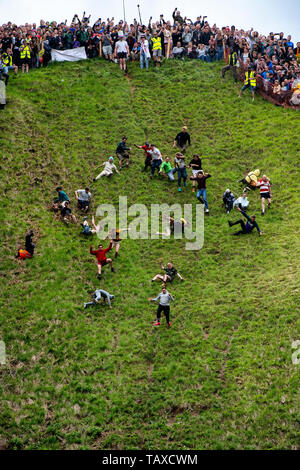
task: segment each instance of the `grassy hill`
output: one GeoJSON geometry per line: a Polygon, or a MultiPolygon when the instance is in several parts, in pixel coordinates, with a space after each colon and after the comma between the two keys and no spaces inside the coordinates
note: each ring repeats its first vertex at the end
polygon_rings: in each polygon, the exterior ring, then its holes
{"type": "MultiPolygon", "coordinates": [[[[9,80],[7,109],[1,113],[1,237],[2,243],[0,337],[6,343],[7,363],[0,367],[0,400],[1,404],[0,435],[12,449],[300,449],[299,426],[299,366],[292,364],[292,341],[300,339],[299,306],[299,140],[300,126],[299,113],[273,106],[258,97],[253,105],[249,94],[238,100],[238,87],[228,75],[223,82],[220,78],[221,65],[170,61],[159,70],[140,71],[137,64],[129,64],[129,77],[124,77],[115,65],[97,61],[57,65],[9,80]],[[119,195],[128,196],[128,203],[198,203],[190,185],[179,195],[177,186],[155,176],[152,182],[141,170],[144,159],[141,151],[133,151],[133,166],[110,179],[91,183],[107,156],[113,153],[121,136],[127,134],[129,144],[144,142],[146,138],[157,145],[164,155],[174,156],[173,139],[185,122],[192,137],[192,146],[186,154],[202,151],[204,170],[213,174],[207,185],[211,215],[205,218],[205,244],[199,252],[185,251],[185,240],[123,240],[115,274],[105,268],[102,282],[96,280],[96,261],[89,253],[89,241],[79,237],[80,227],[62,225],[48,209],[58,184],[62,185],[74,202],[74,190],[90,184],[94,199],[91,215],[100,203],[111,202],[118,204],[119,195]],[[270,177],[273,184],[274,205],[264,218],[260,216],[259,192],[250,193],[250,213],[255,212],[264,235],[232,237],[221,202],[223,191],[229,186],[237,196],[243,187],[237,182],[247,170],[259,168],[270,177]],[[171,260],[186,279],[185,284],[175,280],[169,290],[176,297],[171,309],[172,328],[153,328],[156,306],[146,299],[159,293],[160,284],[151,285],[150,278],[159,271],[159,257],[166,263],[171,260]],[[35,259],[23,262],[14,259],[15,251],[24,241],[25,231],[31,227],[38,233],[35,259]],[[99,285],[115,295],[112,311],[103,305],[84,311],[83,305],[99,285]]],[[[237,218],[237,211],[228,218],[237,218]]]]}

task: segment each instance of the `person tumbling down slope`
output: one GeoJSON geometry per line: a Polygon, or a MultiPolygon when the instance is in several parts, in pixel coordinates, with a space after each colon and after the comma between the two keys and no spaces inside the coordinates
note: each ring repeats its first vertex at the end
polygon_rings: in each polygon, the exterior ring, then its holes
{"type": "Polygon", "coordinates": [[[102,279],[101,270],[102,272],[102,267],[108,264],[110,264],[111,268],[111,272],[115,272],[115,271],[112,265],[112,259],[108,258],[106,258],[106,253],[111,250],[114,241],[110,240],[110,243],[108,247],[109,248],[103,249],[103,245],[101,244],[98,245],[98,250],[93,250],[92,244],[90,247],[90,254],[95,255],[97,259],[98,267],[98,273],[97,275],[98,279],[102,279]]]}
{"type": "Polygon", "coordinates": [[[237,208],[238,211],[242,213],[242,214],[247,220],[246,225],[245,222],[241,219],[240,219],[235,222],[228,221],[230,227],[234,226],[239,224],[241,226],[241,230],[238,230],[240,231],[234,233],[233,235],[248,234],[252,232],[255,227],[260,235],[264,234],[262,233],[260,229],[255,219],[256,219],[255,214],[250,217],[242,210],[239,208],[237,208]]]}
{"type": "Polygon", "coordinates": [[[184,279],[179,273],[172,263],[168,263],[166,268],[162,263],[162,259],[160,259],[160,268],[165,271],[164,275],[159,274],[155,275],[151,282],[158,281],[156,280],[161,280],[166,283],[166,282],[170,282],[171,283],[174,279],[176,275],[177,275],[180,280],[184,282],[184,279]]]}
{"type": "Polygon", "coordinates": [[[119,173],[114,163],[114,158],[111,156],[110,156],[107,161],[102,164],[103,167],[104,165],[104,170],[96,176],[93,180],[94,182],[104,176],[109,177],[111,177],[114,170],[118,175],[119,173]]]}
{"type": "Polygon", "coordinates": [[[160,320],[162,310],[164,314],[166,319],[167,325],[169,327],[171,326],[170,317],[170,300],[174,302],[174,299],[170,293],[167,290],[165,286],[163,286],[162,291],[156,298],[149,298],[149,301],[154,301],[159,302],[159,305],[157,311],[157,320],[155,324],[155,326],[159,326],[160,324],[160,320]]]}
{"type": "Polygon", "coordinates": [[[100,301],[101,297],[105,303],[106,299],[110,308],[112,308],[111,301],[113,298],[114,300],[114,295],[110,294],[106,291],[101,289],[98,289],[94,292],[93,297],[93,301],[91,302],[84,303],[84,308],[86,308],[89,306],[94,306],[100,301]]]}

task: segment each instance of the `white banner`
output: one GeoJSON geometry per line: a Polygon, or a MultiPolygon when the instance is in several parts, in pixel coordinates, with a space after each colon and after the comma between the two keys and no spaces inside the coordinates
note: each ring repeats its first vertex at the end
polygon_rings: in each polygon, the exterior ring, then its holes
{"type": "Polygon", "coordinates": [[[79,48],[64,50],[58,50],[52,49],[51,51],[51,55],[52,61],[56,61],[60,62],[65,61],[76,61],[80,60],[87,59],[86,53],[85,51],[85,47],[79,47],[79,48]]]}

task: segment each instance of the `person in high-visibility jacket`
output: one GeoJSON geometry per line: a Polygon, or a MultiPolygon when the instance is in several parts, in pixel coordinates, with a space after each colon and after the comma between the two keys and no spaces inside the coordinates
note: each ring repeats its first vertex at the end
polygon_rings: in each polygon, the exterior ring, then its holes
{"type": "Polygon", "coordinates": [[[250,88],[252,95],[252,101],[254,101],[255,92],[256,88],[256,72],[251,68],[253,67],[248,67],[248,69],[245,74],[244,87],[241,89],[240,96],[241,97],[244,90],[248,88],[250,88]]]}
{"type": "Polygon", "coordinates": [[[154,32],[154,34],[152,38],[151,37],[152,47],[152,51],[154,63],[155,65],[160,64],[162,55],[162,49],[161,36],[158,36],[157,32],[154,32]]]}
{"type": "Polygon", "coordinates": [[[222,68],[222,78],[225,78],[225,73],[229,70],[231,70],[233,74],[235,82],[237,82],[238,78],[237,69],[237,64],[238,60],[237,53],[232,50],[231,48],[229,56],[229,60],[228,65],[222,68]]]}
{"type": "Polygon", "coordinates": [[[21,48],[20,51],[20,58],[22,66],[22,72],[23,74],[26,68],[26,73],[30,72],[29,71],[29,65],[31,61],[31,52],[29,44],[25,43],[24,43],[21,48]]]}
{"type": "Polygon", "coordinates": [[[14,70],[15,76],[18,72],[18,68],[13,62],[12,50],[11,49],[7,49],[7,51],[2,53],[2,60],[4,67],[4,72],[7,73],[8,73],[9,70],[14,70]]]}

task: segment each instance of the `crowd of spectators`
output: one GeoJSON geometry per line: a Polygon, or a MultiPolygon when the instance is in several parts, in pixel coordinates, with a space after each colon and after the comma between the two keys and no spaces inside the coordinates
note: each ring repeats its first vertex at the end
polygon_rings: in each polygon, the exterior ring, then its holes
{"type": "Polygon", "coordinates": [[[259,88],[278,97],[282,97],[288,92],[298,94],[300,104],[300,42],[294,43],[290,35],[285,36],[283,32],[262,35],[252,29],[248,31],[227,26],[220,28],[209,23],[206,16],[198,16],[195,21],[182,16],[176,8],[172,15],[172,20],[165,20],[163,15],[154,23],[150,17],[148,25],[141,24],[136,19],[130,24],[122,20],[115,23],[114,18],[104,21],[100,18],[92,24],[84,12],[81,20],[76,13],[69,25],[67,21],[59,23],[41,20],[39,25],[34,23],[18,26],[10,22],[0,27],[0,73],[8,79],[8,71],[12,68],[16,74],[19,68],[25,73],[30,68],[46,66],[51,59],[51,49],[61,50],[84,47],[88,58],[102,56],[109,60],[117,60],[116,45],[120,38],[125,39],[128,46],[126,60],[142,61],[141,48],[146,41],[149,49],[149,60],[154,54],[154,38],[160,38],[161,52],[162,57],[181,59],[197,59],[207,63],[219,60],[227,60],[230,53],[236,52],[238,60],[239,78],[243,78],[244,71],[250,66],[255,70],[259,88]]]}

